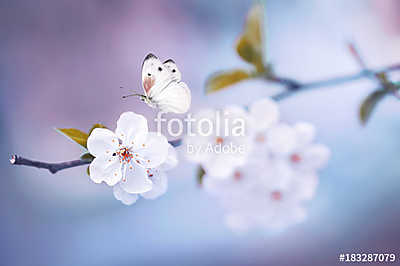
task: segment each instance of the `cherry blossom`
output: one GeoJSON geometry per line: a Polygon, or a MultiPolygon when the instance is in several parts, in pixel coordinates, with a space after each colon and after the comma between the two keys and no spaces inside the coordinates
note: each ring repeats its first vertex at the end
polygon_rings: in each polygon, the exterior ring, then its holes
{"type": "Polygon", "coordinates": [[[176,153],[175,148],[169,145],[168,156],[164,163],[157,168],[147,169],[148,176],[152,183],[152,189],[146,192],[140,193],[131,193],[125,190],[121,182],[117,183],[113,188],[113,193],[116,199],[127,205],[130,205],[134,203],[138,200],[140,196],[146,199],[155,199],[162,195],[167,191],[168,185],[168,181],[167,176],[165,172],[170,170],[176,166],[178,162],[176,153]]]}
{"type": "Polygon", "coordinates": [[[204,189],[216,198],[216,199],[226,211],[225,219],[228,226],[235,231],[241,232],[256,228],[267,229],[281,229],[304,220],[306,216],[306,211],[304,206],[304,202],[313,198],[318,184],[318,176],[314,173],[296,173],[289,176],[282,176],[280,166],[271,161],[264,164],[253,161],[243,167],[237,168],[231,176],[225,179],[215,178],[208,175],[204,177],[204,189]]]}
{"type": "Polygon", "coordinates": [[[235,168],[246,163],[248,154],[251,150],[252,143],[250,138],[251,132],[250,120],[248,113],[244,108],[236,106],[230,106],[221,110],[207,109],[201,111],[194,115],[196,123],[191,134],[185,137],[184,144],[187,159],[194,162],[200,163],[204,170],[212,176],[223,178],[232,173],[235,168]]]}
{"type": "Polygon", "coordinates": [[[150,169],[156,168],[166,161],[168,154],[169,145],[167,139],[163,136],[154,132],[148,132],[147,120],[142,116],[132,112],[124,112],[117,121],[117,126],[115,133],[108,129],[102,128],[95,128],[88,138],[87,144],[88,150],[95,158],[90,165],[90,177],[93,182],[98,183],[104,182],[110,186],[115,186],[118,182],[121,188],[130,193],[144,193],[152,190],[153,182],[150,176],[150,169]]]}
{"type": "Polygon", "coordinates": [[[253,148],[249,154],[245,164],[238,165],[223,179],[215,177],[212,172],[206,171],[204,178],[204,189],[214,197],[226,211],[225,220],[227,225],[232,229],[239,232],[257,228],[272,230],[284,228],[302,221],[306,218],[305,202],[313,198],[318,184],[318,177],[317,173],[326,163],[330,155],[329,149],[324,145],[314,143],[315,135],[315,128],[311,123],[299,122],[292,126],[279,121],[279,110],[275,102],[269,99],[261,99],[249,107],[249,119],[253,121],[250,135],[253,142],[253,148]]]}

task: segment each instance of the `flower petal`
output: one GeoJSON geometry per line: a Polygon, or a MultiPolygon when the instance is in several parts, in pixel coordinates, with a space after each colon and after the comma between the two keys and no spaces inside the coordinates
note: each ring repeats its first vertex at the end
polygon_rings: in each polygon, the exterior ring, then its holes
{"type": "Polygon", "coordinates": [[[164,163],[168,156],[169,144],[165,136],[157,134],[156,132],[148,132],[146,140],[139,149],[133,151],[139,155],[140,161],[139,159],[141,165],[146,168],[155,168],[159,166],[164,163]]]}
{"type": "Polygon", "coordinates": [[[155,199],[160,196],[164,194],[167,190],[168,186],[168,180],[166,175],[164,171],[156,170],[151,169],[153,170],[149,170],[149,179],[153,182],[153,186],[151,190],[147,192],[143,193],[141,193],[141,196],[147,199],[155,199]]]}
{"type": "Polygon", "coordinates": [[[330,156],[330,151],[326,146],[319,144],[315,144],[307,147],[303,152],[302,156],[304,157],[304,161],[302,167],[313,170],[319,169],[325,166],[330,156]]]}
{"type": "Polygon", "coordinates": [[[297,175],[294,180],[293,186],[294,190],[292,193],[293,193],[293,200],[297,201],[298,200],[300,201],[312,199],[315,195],[319,180],[317,175],[316,174],[311,172],[312,173],[301,174],[297,175]]]}
{"type": "Polygon", "coordinates": [[[294,125],[294,130],[296,131],[297,139],[297,147],[301,148],[308,144],[310,144],[313,140],[315,136],[315,129],[314,125],[311,124],[306,122],[299,122],[294,125]]]}
{"type": "Polygon", "coordinates": [[[279,109],[278,104],[274,101],[268,98],[264,98],[255,102],[251,105],[250,110],[249,110],[252,117],[255,121],[254,126],[257,131],[264,130],[268,128],[272,125],[277,123],[279,119],[279,109]]]}
{"type": "Polygon", "coordinates": [[[199,163],[205,161],[210,157],[210,153],[207,148],[210,143],[213,143],[214,138],[216,137],[210,136],[201,136],[198,135],[194,136],[187,136],[184,138],[183,147],[184,151],[185,149],[185,155],[186,159],[190,161],[199,163]]]}
{"type": "Polygon", "coordinates": [[[145,168],[138,166],[134,167],[132,167],[132,169],[129,167],[127,168],[125,178],[120,183],[121,187],[127,192],[130,193],[143,193],[151,190],[153,185],[151,180],[148,178],[147,173],[145,168]]]}
{"type": "Polygon", "coordinates": [[[296,146],[296,134],[295,130],[291,127],[285,124],[278,124],[278,125],[270,129],[267,133],[267,145],[271,152],[278,154],[287,154],[294,150],[296,146]]]}
{"type": "Polygon", "coordinates": [[[167,171],[172,169],[175,168],[178,163],[177,153],[174,147],[170,144],[169,145],[168,150],[168,154],[166,159],[163,164],[162,163],[158,169],[163,171],[167,171]]]}
{"type": "Polygon", "coordinates": [[[112,186],[119,182],[122,176],[121,169],[121,164],[116,156],[110,156],[102,155],[104,156],[97,157],[92,161],[89,167],[91,180],[96,183],[100,183],[104,181],[107,185],[112,186]]]}
{"type": "Polygon", "coordinates": [[[230,213],[225,216],[225,222],[228,227],[236,233],[241,234],[246,232],[250,229],[251,225],[248,219],[246,219],[245,215],[237,213],[230,213]]]}
{"type": "Polygon", "coordinates": [[[211,157],[206,161],[202,163],[202,165],[207,175],[218,178],[226,178],[230,176],[234,171],[235,168],[243,165],[246,162],[243,160],[238,160],[235,156],[227,154],[221,154],[223,153],[219,154],[218,154],[211,157]]]}
{"type": "Polygon", "coordinates": [[[117,124],[116,134],[123,142],[124,146],[131,146],[135,144],[141,144],[145,141],[148,131],[148,126],[146,118],[133,112],[126,112],[121,114],[120,118],[118,119],[117,124]]]}
{"type": "Polygon", "coordinates": [[[102,128],[95,128],[91,134],[90,135],[87,141],[87,146],[90,153],[91,154],[96,157],[99,157],[107,154],[110,155],[115,151],[117,150],[119,142],[118,143],[118,138],[113,132],[108,129],[102,128]]]}
{"type": "Polygon", "coordinates": [[[127,205],[131,205],[136,202],[139,197],[138,194],[134,194],[126,192],[121,186],[120,184],[116,184],[113,188],[113,193],[116,199],[127,205]]]}

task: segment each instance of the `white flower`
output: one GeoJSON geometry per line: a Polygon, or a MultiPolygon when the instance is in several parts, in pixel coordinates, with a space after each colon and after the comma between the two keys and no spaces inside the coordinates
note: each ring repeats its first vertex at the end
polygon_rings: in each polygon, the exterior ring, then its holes
{"type": "Polygon", "coordinates": [[[168,187],[168,180],[165,172],[175,167],[178,164],[176,152],[172,145],[169,145],[168,156],[166,160],[162,165],[157,168],[151,169],[147,169],[148,176],[153,184],[152,189],[146,192],[140,193],[130,193],[126,191],[120,182],[116,184],[113,188],[113,193],[116,199],[127,205],[130,205],[136,202],[139,198],[141,196],[146,199],[155,199],[164,194],[168,187]]]}
{"type": "Polygon", "coordinates": [[[276,124],[279,120],[279,116],[280,116],[278,104],[274,101],[269,98],[263,98],[253,103],[249,108],[249,114],[255,121],[253,124],[254,131],[257,132],[264,131],[276,124]]]}
{"type": "Polygon", "coordinates": [[[284,178],[280,175],[281,171],[277,165],[272,162],[268,162],[264,164],[260,163],[249,162],[246,166],[236,169],[234,173],[228,178],[224,179],[215,178],[211,176],[204,176],[204,186],[205,190],[213,195],[226,210],[226,222],[229,227],[236,231],[246,231],[253,228],[278,229],[303,221],[305,217],[304,201],[311,199],[314,195],[318,182],[318,177],[312,173],[292,175],[284,178]]]}
{"type": "MultiPolygon", "coordinates": [[[[121,188],[130,193],[143,193],[151,190],[153,186],[153,182],[149,177],[148,169],[160,166],[167,158],[169,145],[165,137],[154,132],[148,132],[147,120],[143,116],[130,112],[126,112],[120,115],[115,133],[110,130],[102,128],[95,128],[88,139],[87,144],[88,150],[95,158],[90,165],[90,178],[96,183],[106,182],[110,187],[120,182],[121,188]]],[[[130,203],[135,199],[129,199],[130,203]]]]}
{"type": "Polygon", "coordinates": [[[313,143],[315,135],[315,129],[313,125],[305,122],[299,122],[292,127],[285,124],[279,124],[271,129],[266,133],[267,147],[265,150],[267,156],[286,161],[286,163],[290,165],[294,171],[315,171],[323,167],[326,163],[330,156],[330,151],[326,146],[313,143]]]}
{"type": "Polygon", "coordinates": [[[192,130],[192,135],[185,136],[184,143],[188,160],[200,163],[204,170],[209,174],[215,177],[225,177],[232,173],[235,168],[244,164],[251,149],[250,126],[250,122],[248,114],[245,109],[235,106],[230,106],[220,110],[209,109],[201,111],[194,116],[196,123],[192,130]]]}
{"type": "Polygon", "coordinates": [[[329,149],[323,145],[313,143],[315,135],[315,127],[308,123],[301,122],[291,126],[279,121],[279,111],[276,103],[268,99],[263,99],[250,106],[249,113],[251,119],[253,148],[246,163],[237,167],[224,179],[214,177],[212,173],[206,171],[203,181],[204,189],[209,193],[213,195],[226,211],[225,219],[226,223],[231,229],[240,232],[255,228],[269,229],[281,229],[304,220],[306,216],[305,201],[313,199],[318,183],[317,171],[324,166],[330,155],[329,149]]]}

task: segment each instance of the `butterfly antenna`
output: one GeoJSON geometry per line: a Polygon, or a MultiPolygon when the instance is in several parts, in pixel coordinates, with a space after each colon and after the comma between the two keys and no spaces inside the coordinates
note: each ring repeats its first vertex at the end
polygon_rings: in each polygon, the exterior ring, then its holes
{"type": "Polygon", "coordinates": [[[140,94],[132,94],[128,95],[122,96],[123,99],[133,96],[143,96],[140,94]]]}

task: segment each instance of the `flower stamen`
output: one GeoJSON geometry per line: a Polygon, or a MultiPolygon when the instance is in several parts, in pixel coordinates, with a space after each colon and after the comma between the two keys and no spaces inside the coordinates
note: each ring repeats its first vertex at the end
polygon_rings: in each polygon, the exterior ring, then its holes
{"type": "Polygon", "coordinates": [[[290,158],[290,160],[294,163],[299,163],[302,159],[300,155],[296,153],[294,154],[292,154],[290,158]]]}
{"type": "Polygon", "coordinates": [[[282,198],[282,193],[279,191],[275,191],[271,192],[271,199],[275,201],[280,201],[282,198]]]}

